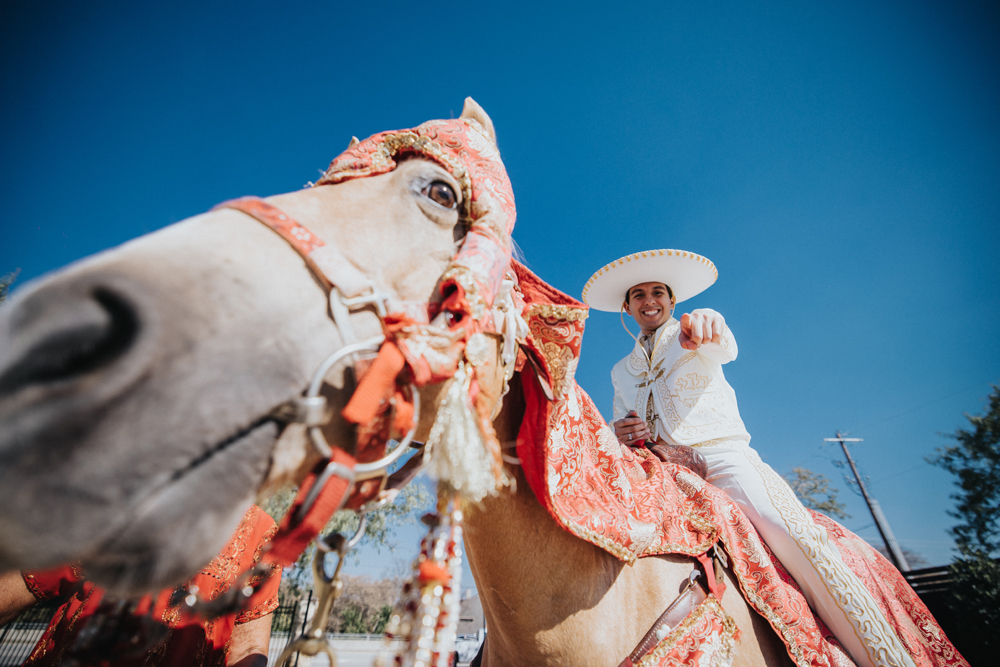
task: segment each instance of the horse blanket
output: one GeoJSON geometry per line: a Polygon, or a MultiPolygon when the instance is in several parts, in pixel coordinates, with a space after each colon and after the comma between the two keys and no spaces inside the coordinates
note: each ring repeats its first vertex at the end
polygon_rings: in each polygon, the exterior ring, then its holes
{"type": "MultiPolygon", "coordinates": [[[[783,640],[793,661],[800,667],[852,665],[832,634],[812,612],[794,581],[776,561],[741,510],[727,495],[680,465],[664,464],[647,450],[623,447],[575,378],[588,306],[552,288],[523,266],[513,262],[530,334],[521,348],[538,371],[538,380],[529,373],[521,373],[527,411],[518,436],[517,449],[529,486],[556,522],[568,531],[630,564],[638,558],[661,554],[700,555],[720,541],[731,558],[731,568],[748,603],[766,619],[783,640]]],[[[923,604],[896,569],[865,542],[832,520],[817,513],[814,520],[824,526],[848,565],[871,592],[917,666],[967,665],[923,604]]],[[[710,656],[687,647],[659,647],[647,657],[651,664],[714,664],[710,656]]],[[[717,628],[712,637],[727,645],[725,628],[717,628]]],[[[712,646],[709,654],[728,648],[712,646]]]]}

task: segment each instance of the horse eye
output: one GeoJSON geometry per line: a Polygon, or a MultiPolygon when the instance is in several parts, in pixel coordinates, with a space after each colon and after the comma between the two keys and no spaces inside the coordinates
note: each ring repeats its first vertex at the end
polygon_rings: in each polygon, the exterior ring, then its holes
{"type": "Polygon", "coordinates": [[[422,190],[422,194],[442,206],[449,209],[455,208],[457,202],[457,198],[455,192],[449,184],[443,181],[434,181],[422,190]]]}

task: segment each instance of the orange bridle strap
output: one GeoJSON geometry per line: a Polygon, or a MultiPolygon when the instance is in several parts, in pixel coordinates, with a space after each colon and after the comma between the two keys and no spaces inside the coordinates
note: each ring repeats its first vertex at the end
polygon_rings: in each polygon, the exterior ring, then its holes
{"type": "MultiPolygon", "coordinates": [[[[294,563],[312,540],[317,537],[336,511],[343,506],[354,485],[355,458],[340,448],[333,447],[331,457],[319,463],[301,484],[295,501],[280,523],[277,533],[265,558],[267,562],[284,566],[294,563]]],[[[229,208],[243,212],[269,227],[288,242],[305,260],[309,268],[324,284],[329,293],[335,286],[345,297],[355,297],[367,291],[377,293],[372,283],[348,262],[335,248],[279,209],[256,197],[246,197],[218,204],[214,209],[229,208]]],[[[383,347],[369,371],[363,377],[344,414],[352,423],[363,425],[374,421],[389,399],[394,397],[400,423],[413,415],[413,409],[397,386],[397,377],[405,366],[405,361],[396,344],[389,342],[383,347]]],[[[379,314],[384,319],[384,303],[379,314]]]]}

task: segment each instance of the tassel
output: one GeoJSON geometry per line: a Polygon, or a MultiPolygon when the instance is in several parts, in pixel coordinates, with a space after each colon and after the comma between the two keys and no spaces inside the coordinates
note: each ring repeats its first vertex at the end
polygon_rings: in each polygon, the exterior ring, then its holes
{"type": "Polygon", "coordinates": [[[437,414],[426,443],[425,455],[430,458],[428,473],[451,492],[466,500],[478,502],[488,495],[496,495],[500,485],[506,483],[506,476],[502,468],[498,470],[491,452],[499,446],[488,447],[480,426],[478,410],[470,401],[472,370],[462,361],[440,400],[437,414]]]}

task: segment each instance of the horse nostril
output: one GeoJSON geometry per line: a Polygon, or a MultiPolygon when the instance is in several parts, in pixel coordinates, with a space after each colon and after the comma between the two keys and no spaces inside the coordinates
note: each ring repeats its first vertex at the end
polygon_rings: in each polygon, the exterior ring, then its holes
{"type": "Polygon", "coordinates": [[[87,295],[53,294],[43,290],[21,304],[20,312],[11,313],[17,321],[12,332],[10,355],[4,353],[7,369],[0,369],[0,395],[12,393],[28,385],[48,383],[69,379],[95,371],[109,364],[130,348],[138,333],[139,321],[136,311],[124,298],[106,288],[96,287],[87,295]]]}

